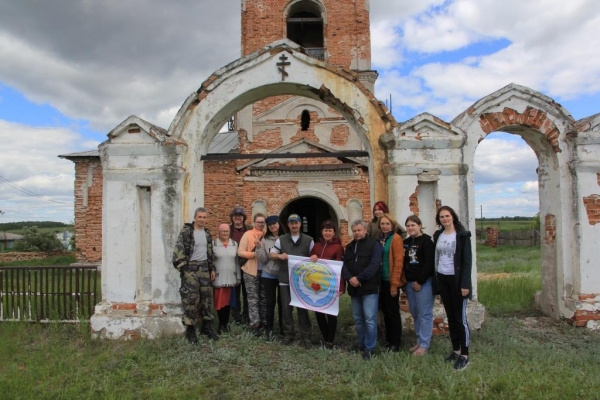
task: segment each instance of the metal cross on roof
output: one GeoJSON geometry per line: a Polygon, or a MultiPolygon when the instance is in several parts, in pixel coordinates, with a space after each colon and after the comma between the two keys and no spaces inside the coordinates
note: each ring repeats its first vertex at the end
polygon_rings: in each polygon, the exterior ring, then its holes
{"type": "Polygon", "coordinates": [[[278,70],[282,75],[282,81],[285,81],[285,77],[290,75],[285,71],[285,67],[291,65],[291,63],[286,61],[288,59],[285,54],[282,54],[280,58],[281,62],[277,63],[278,70]]]}

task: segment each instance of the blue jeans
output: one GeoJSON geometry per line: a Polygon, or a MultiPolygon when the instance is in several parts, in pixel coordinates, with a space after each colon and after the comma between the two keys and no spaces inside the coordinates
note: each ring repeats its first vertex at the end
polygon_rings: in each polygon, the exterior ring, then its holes
{"type": "Polygon", "coordinates": [[[433,316],[434,296],[432,292],[432,278],[429,278],[424,284],[418,292],[414,290],[412,286],[414,282],[408,282],[404,288],[407,294],[410,312],[414,320],[414,326],[419,346],[425,349],[429,349],[432,336],[433,324],[433,316]]]}
{"type": "Polygon", "coordinates": [[[356,330],[358,338],[358,344],[359,348],[364,348],[364,350],[372,351],[375,349],[377,342],[377,324],[378,302],[378,293],[352,297],[351,299],[352,311],[355,323],[356,330]]]}

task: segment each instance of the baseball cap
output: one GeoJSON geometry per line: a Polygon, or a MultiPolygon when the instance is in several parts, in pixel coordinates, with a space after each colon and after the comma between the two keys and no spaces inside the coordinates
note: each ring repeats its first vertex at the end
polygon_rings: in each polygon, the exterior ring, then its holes
{"type": "Polygon", "coordinates": [[[279,222],[279,217],[276,215],[272,215],[268,217],[267,217],[265,222],[266,222],[267,226],[268,225],[275,223],[275,222],[279,222]]]}
{"type": "Polygon", "coordinates": [[[234,207],[231,214],[234,215],[241,215],[246,216],[245,212],[243,208],[244,207],[234,207]]]}
{"type": "Polygon", "coordinates": [[[290,222],[294,221],[301,222],[301,217],[297,214],[292,214],[288,217],[287,221],[290,222]]]}

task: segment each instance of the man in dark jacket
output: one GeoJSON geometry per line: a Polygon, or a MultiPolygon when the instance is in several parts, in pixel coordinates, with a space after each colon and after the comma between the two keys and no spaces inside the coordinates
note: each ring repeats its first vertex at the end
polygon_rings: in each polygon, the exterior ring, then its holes
{"type": "MultiPolygon", "coordinates": [[[[291,345],[295,339],[293,315],[293,307],[289,305],[291,301],[291,296],[289,280],[288,255],[308,257],[313,247],[314,243],[312,237],[308,236],[301,232],[302,220],[300,216],[296,214],[291,214],[288,218],[288,226],[290,233],[280,236],[276,241],[273,248],[270,251],[270,258],[277,261],[279,265],[279,269],[278,273],[282,305],[282,313],[284,337],[283,345],[291,345]]],[[[310,348],[310,340],[312,328],[307,308],[297,308],[298,321],[300,336],[299,345],[306,348],[310,348]]]]}
{"type": "Polygon", "coordinates": [[[198,340],[195,331],[195,327],[198,311],[202,319],[203,325],[200,332],[214,340],[218,340],[218,336],[214,332],[211,325],[213,319],[212,310],[212,288],[211,283],[215,278],[215,268],[211,234],[205,226],[207,215],[206,209],[199,208],[195,211],[193,223],[185,224],[178,238],[173,254],[172,261],[175,268],[180,272],[181,280],[180,294],[182,299],[183,317],[183,323],[186,327],[186,336],[188,341],[195,344],[198,340]]]}
{"type": "Polygon", "coordinates": [[[378,302],[381,268],[382,246],[372,237],[367,234],[367,223],[362,220],[356,220],[351,225],[354,240],[347,245],[345,250],[342,271],[343,278],[348,281],[348,293],[351,297],[352,310],[358,339],[358,347],[362,354],[363,359],[371,358],[377,342],[377,322],[378,302]]]}

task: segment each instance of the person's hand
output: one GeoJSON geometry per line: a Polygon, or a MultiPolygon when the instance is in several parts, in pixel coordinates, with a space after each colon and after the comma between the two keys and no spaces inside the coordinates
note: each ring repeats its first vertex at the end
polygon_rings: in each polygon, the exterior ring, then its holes
{"type": "Polygon", "coordinates": [[[360,282],[356,277],[352,277],[349,281],[350,284],[354,287],[358,287],[360,286],[360,282]]]}
{"type": "Polygon", "coordinates": [[[414,282],[413,285],[413,290],[417,292],[419,292],[420,291],[422,286],[417,282],[414,282]]]}
{"type": "Polygon", "coordinates": [[[339,291],[338,293],[338,297],[340,297],[344,295],[344,292],[343,291],[339,291]]]}
{"type": "Polygon", "coordinates": [[[281,253],[283,254],[279,254],[278,258],[280,259],[278,260],[286,260],[288,259],[288,255],[285,253],[281,253]]]}
{"type": "Polygon", "coordinates": [[[463,297],[466,296],[470,295],[469,294],[469,289],[461,288],[461,293],[463,297]]]}
{"type": "Polygon", "coordinates": [[[318,258],[317,255],[312,255],[311,257],[311,261],[313,262],[317,262],[318,258]]]}
{"type": "Polygon", "coordinates": [[[215,280],[216,275],[215,271],[211,271],[210,274],[210,280],[213,281],[215,280]]]}
{"type": "Polygon", "coordinates": [[[392,297],[397,297],[399,292],[398,293],[398,289],[394,290],[395,289],[390,289],[390,293],[392,297]]]}

